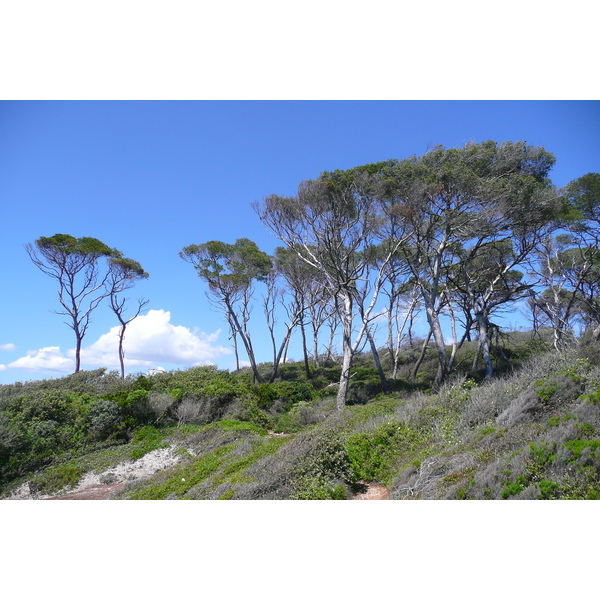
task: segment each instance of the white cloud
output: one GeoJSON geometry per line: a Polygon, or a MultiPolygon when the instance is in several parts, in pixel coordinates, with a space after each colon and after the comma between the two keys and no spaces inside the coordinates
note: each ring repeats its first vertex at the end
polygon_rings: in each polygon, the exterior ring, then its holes
{"type": "MultiPolygon", "coordinates": [[[[220,356],[232,353],[232,349],[215,345],[221,330],[208,334],[193,331],[186,327],[170,324],[171,315],[169,311],[159,310],[150,310],[146,315],[142,315],[130,323],[126,330],[124,344],[126,368],[136,370],[164,368],[158,365],[168,363],[185,366],[193,366],[213,363],[220,356]]],[[[0,371],[11,369],[20,369],[30,371],[69,373],[74,371],[74,348],[63,353],[57,345],[27,352],[26,356],[20,358],[6,365],[0,364],[0,371]]],[[[89,346],[81,350],[81,367],[104,367],[111,369],[119,369],[118,350],[118,342],[119,326],[115,326],[89,346]]]]}
{"type": "MultiPolygon", "coordinates": [[[[220,356],[232,353],[230,349],[214,344],[219,336],[220,330],[210,334],[194,332],[187,327],[174,325],[170,322],[171,316],[170,311],[158,310],[151,310],[145,315],[141,315],[128,325],[124,339],[125,363],[128,368],[154,368],[161,363],[172,363],[182,365],[195,365],[211,363],[220,356]]],[[[118,355],[118,342],[119,326],[115,326],[95,342],[82,350],[82,363],[117,368],[119,364],[118,355]]]]}
{"type": "Polygon", "coordinates": [[[16,349],[16,345],[12,343],[7,343],[5,344],[0,344],[0,351],[13,351],[16,349]]]}
{"type": "Polygon", "coordinates": [[[34,351],[28,351],[26,355],[8,364],[7,367],[11,369],[20,369],[28,371],[66,372],[74,371],[74,361],[70,358],[65,357],[58,346],[53,346],[39,349],[34,351]]]}

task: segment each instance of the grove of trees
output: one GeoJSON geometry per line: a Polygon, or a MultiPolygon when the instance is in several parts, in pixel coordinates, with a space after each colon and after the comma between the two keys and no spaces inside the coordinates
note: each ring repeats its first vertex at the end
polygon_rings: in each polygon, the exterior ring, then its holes
{"type": "MultiPolygon", "coordinates": [[[[270,195],[252,205],[260,221],[281,243],[271,257],[246,237],[231,243],[213,240],[184,247],[179,256],[194,266],[214,307],[222,313],[228,325],[238,368],[244,351],[256,382],[264,382],[264,371],[260,372],[251,328],[254,303],[260,303],[267,327],[258,334],[271,337],[272,352],[271,382],[285,361],[292,336],[299,332],[306,373],[310,378],[310,364],[319,365],[325,360],[338,360],[341,366],[336,405],[341,409],[346,403],[354,357],[367,348],[372,353],[384,392],[390,378],[396,378],[400,348],[413,338],[415,321],[423,317],[428,328],[421,350],[432,340],[438,357],[434,388],[439,388],[455,369],[457,352],[465,341],[478,340],[474,365],[482,360],[487,378],[493,374],[492,346],[499,329],[496,320],[503,311],[522,311],[529,315],[533,328],[550,327],[558,352],[587,335],[600,339],[600,173],[587,173],[560,190],[548,178],[556,158],[547,150],[521,142],[485,142],[448,149],[438,146],[419,156],[364,165],[343,171],[323,172],[317,179],[300,182],[295,196],[270,195]]],[[[76,367],[79,371],[79,352],[93,309],[106,297],[121,326],[120,360],[123,371],[123,338],[127,324],[140,313],[146,301],[140,301],[131,318],[125,318],[123,292],[147,275],[139,264],[91,237],[78,239],[58,234],[51,238],[41,238],[26,248],[35,265],[59,283],[59,300],[77,339],[76,367]]]]}

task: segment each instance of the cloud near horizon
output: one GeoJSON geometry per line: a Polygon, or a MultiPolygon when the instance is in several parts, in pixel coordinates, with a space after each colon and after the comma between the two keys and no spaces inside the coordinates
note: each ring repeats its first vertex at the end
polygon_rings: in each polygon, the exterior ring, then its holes
{"type": "MultiPolygon", "coordinates": [[[[216,358],[232,353],[231,349],[215,344],[220,334],[220,329],[210,334],[194,331],[186,327],[172,325],[170,312],[162,310],[149,310],[146,315],[141,315],[129,324],[126,330],[124,342],[125,358],[125,366],[127,370],[155,369],[164,363],[186,366],[195,366],[213,363],[216,358]]],[[[26,356],[20,358],[6,365],[0,365],[0,370],[18,369],[56,373],[68,373],[74,370],[74,348],[63,353],[57,345],[27,352],[26,356]]],[[[81,354],[81,366],[104,367],[111,369],[119,369],[118,350],[118,342],[119,326],[115,326],[89,346],[83,348],[81,354]]]]}

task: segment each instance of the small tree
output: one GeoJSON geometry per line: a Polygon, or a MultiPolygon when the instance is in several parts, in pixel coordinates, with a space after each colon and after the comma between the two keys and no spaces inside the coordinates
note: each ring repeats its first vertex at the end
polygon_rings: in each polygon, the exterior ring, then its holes
{"type": "Polygon", "coordinates": [[[33,243],[25,246],[27,253],[36,267],[57,281],[59,286],[58,299],[63,309],[55,313],[67,316],[66,324],[73,330],[76,339],[75,358],[75,373],[80,370],[80,356],[83,339],[89,327],[92,312],[108,294],[104,286],[109,274],[108,269],[103,269],[101,259],[121,256],[119,252],[95,238],[88,237],[76,238],[67,234],[56,234],[51,237],[41,237],[33,243]]]}
{"type": "Polygon", "coordinates": [[[119,257],[117,258],[109,258],[109,273],[106,283],[106,287],[109,299],[111,309],[115,314],[121,326],[119,332],[119,342],[118,351],[120,364],[121,378],[125,378],[124,363],[124,355],[123,342],[127,325],[137,318],[149,301],[144,299],[138,299],[138,305],[135,314],[126,320],[124,315],[127,298],[119,297],[124,291],[133,287],[137,281],[147,279],[149,275],[143,269],[139,262],[126,258],[119,257]]]}
{"type": "Polygon", "coordinates": [[[209,285],[209,296],[225,315],[234,337],[239,336],[245,347],[256,380],[261,382],[263,378],[259,374],[248,325],[252,308],[250,303],[253,290],[253,281],[263,281],[272,269],[272,262],[268,255],[260,250],[256,244],[249,239],[240,238],[233,245],[218,241],[210,241],[203,244],[186,246],[179,254],[181,258],[190,263],[196,268],[199,277],[209,285]]]}

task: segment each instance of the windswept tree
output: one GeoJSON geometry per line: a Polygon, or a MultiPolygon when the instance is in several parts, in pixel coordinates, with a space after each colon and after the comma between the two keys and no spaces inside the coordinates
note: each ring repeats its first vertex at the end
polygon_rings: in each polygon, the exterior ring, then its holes
{"type": "Polygon", "coordinates": [[[138,299],[135,313],[128,318],[125,317],[125,306],[128,299],[120,295],[125,291],[131,289],[137,282],[148,278],[149,274],[145,272],[140,263],[132,259],[121,257],[108,258],[109,268],[109,273],[106,282],[106,288],[111,309],[115,314],[120,324],[118,352],[120,364],[121,377],[125,378],[124,357],[124,351],[123,344],[127,325],[137,318],[144,307],[148,304],[149,300],[143,299],[138,299]]]}
{"type": "Polygon", "coordinates": [[[383,199],[383,191],[379,179],[366,172],[336,172],[322,174],[319,179],[302,182],[295,197],[268,196],[262,204],[257,203],[253,205],[263,224],[303,261],[318,272],[323,278],[325,288],[338,309],[342,328],[342,366],[337,398],[338,410],[344,407],[348,391],[352,360],[367,335],[385,276],[386,265],[402,240],[401,229],[397,238],[390,235],[389,226],[394,220],[389,213],[389,206],[383,199]],[[384,239],[389,239],[388,256],[383,258],[377,270],[373,269],[372,251],[384,239]]]}
{"type": "Polygon", "coordinates": [[[66,324],[73,330],[76,339],[75,356],[75,372],[79,372],[81,364],[80,356],[83,339],[88,329],[92,313],[107,295],[104,285],[109,275],[106,262],[101,259],[120,257],[120,253],[115,249],[111,248],[96,238],[88,237],[76,238],[67,234],[56,234],[51,237],[41,237],[32,244],[27,244],[25,248],[34,265],[44,273],[56,280],[59,286],[58,299],[63,309],[55,312],[68,317],[66,324]]]}
{"type": "Polygon", "coordinates": [[[491,140],[480,144],[468,144],[460,149],[435,148],[420,157],[375,164],[370,168],[381,174],[388,183],[390,193],[400,208],[405,225],[412,234],[408,242],[400,247],[401,254],[419,291],[427,319],[438,353],[438,369],[434,383],[435,390],[447,379],[449,372],[445,340],[440,321],[440,313],[448,298],[447,274],[461,261],[474,259],[482,245],[508,239],[512,240],[514,261],[500,265],[497,275],[489,279],[490,295],[502,281],[503,276],[525,258],[534,247],[544,226],[553,218],[556,195],[546,175],[554,163],[554,157],[542,148],[528,146],[522,142],[497,144],[491,140]]]}
{"type": "Polygon", "coordinates": [[[569,183],[566,189],[566,197],[572,210],[576,211],[576,217],[571,224],[571,233],[577,237],[577,245],[580,255],[580,260],[567,275],[573,281],[581,280],[580,293],[584,311],[590,320],[589,324],[592,328],[592,335],[595,340],[600,339],[600,285],[599,281],[600,273],[600,173],[589,173],[569,183]]]}
{"type": "Polygon", "coordinates": [[[589,173],[568,184],[562,191],[563,206],[555,227],[560,233],[554,236],[550,235],[540,241],[530,266],[531,272],[537,279],[538,289],[529,301],[535,317],[551,327],[554,334],[554,346],[559,351],[563,350],[568,339],[576,341],[575,325],[578,321],[591,330],[595,339],[600,338],[600,304],[597,299],[599,295],[600,245],[600,173],[589,173]]]}
{"type": "Polygon", "coordinates": [[[491,338],[495,327],[491,320],[492,315],[508,304],[524,298],[529,295],[532,286],[523,281],[524,273],[513,268],[525,258],[516,254],[511,240],[504,239],[480,244],[472,252],[466,251],[460,253],[461,259],[449,280],[455,295],[459,297],[458,304],[466,314],[465,332],[458,348],[467,337],[467,327],[476,326],[479,343],[474,362],[475,370],[479,353],[483,356],[486,378],[492,377],[493,367],[491,353],[491,338]]]}
{"type": "Polygon", "coordinates": [[[261,382],[248,324],[252,309],[251,301],[254,288],[253,281],[264,281],[272,269],[272,262],[269,256],[260,250],[254,242],[242,237],[233,244],[217,241],[211,241],[198,245],[191,245],[184,248],[179,254],[181,258],[195,267],[199,277],[207,283],[209,288],[208,297],[224,314],[230,326],[234,343],[238,336],[242,341],[249,359],[255,380],[261,382]]]}

